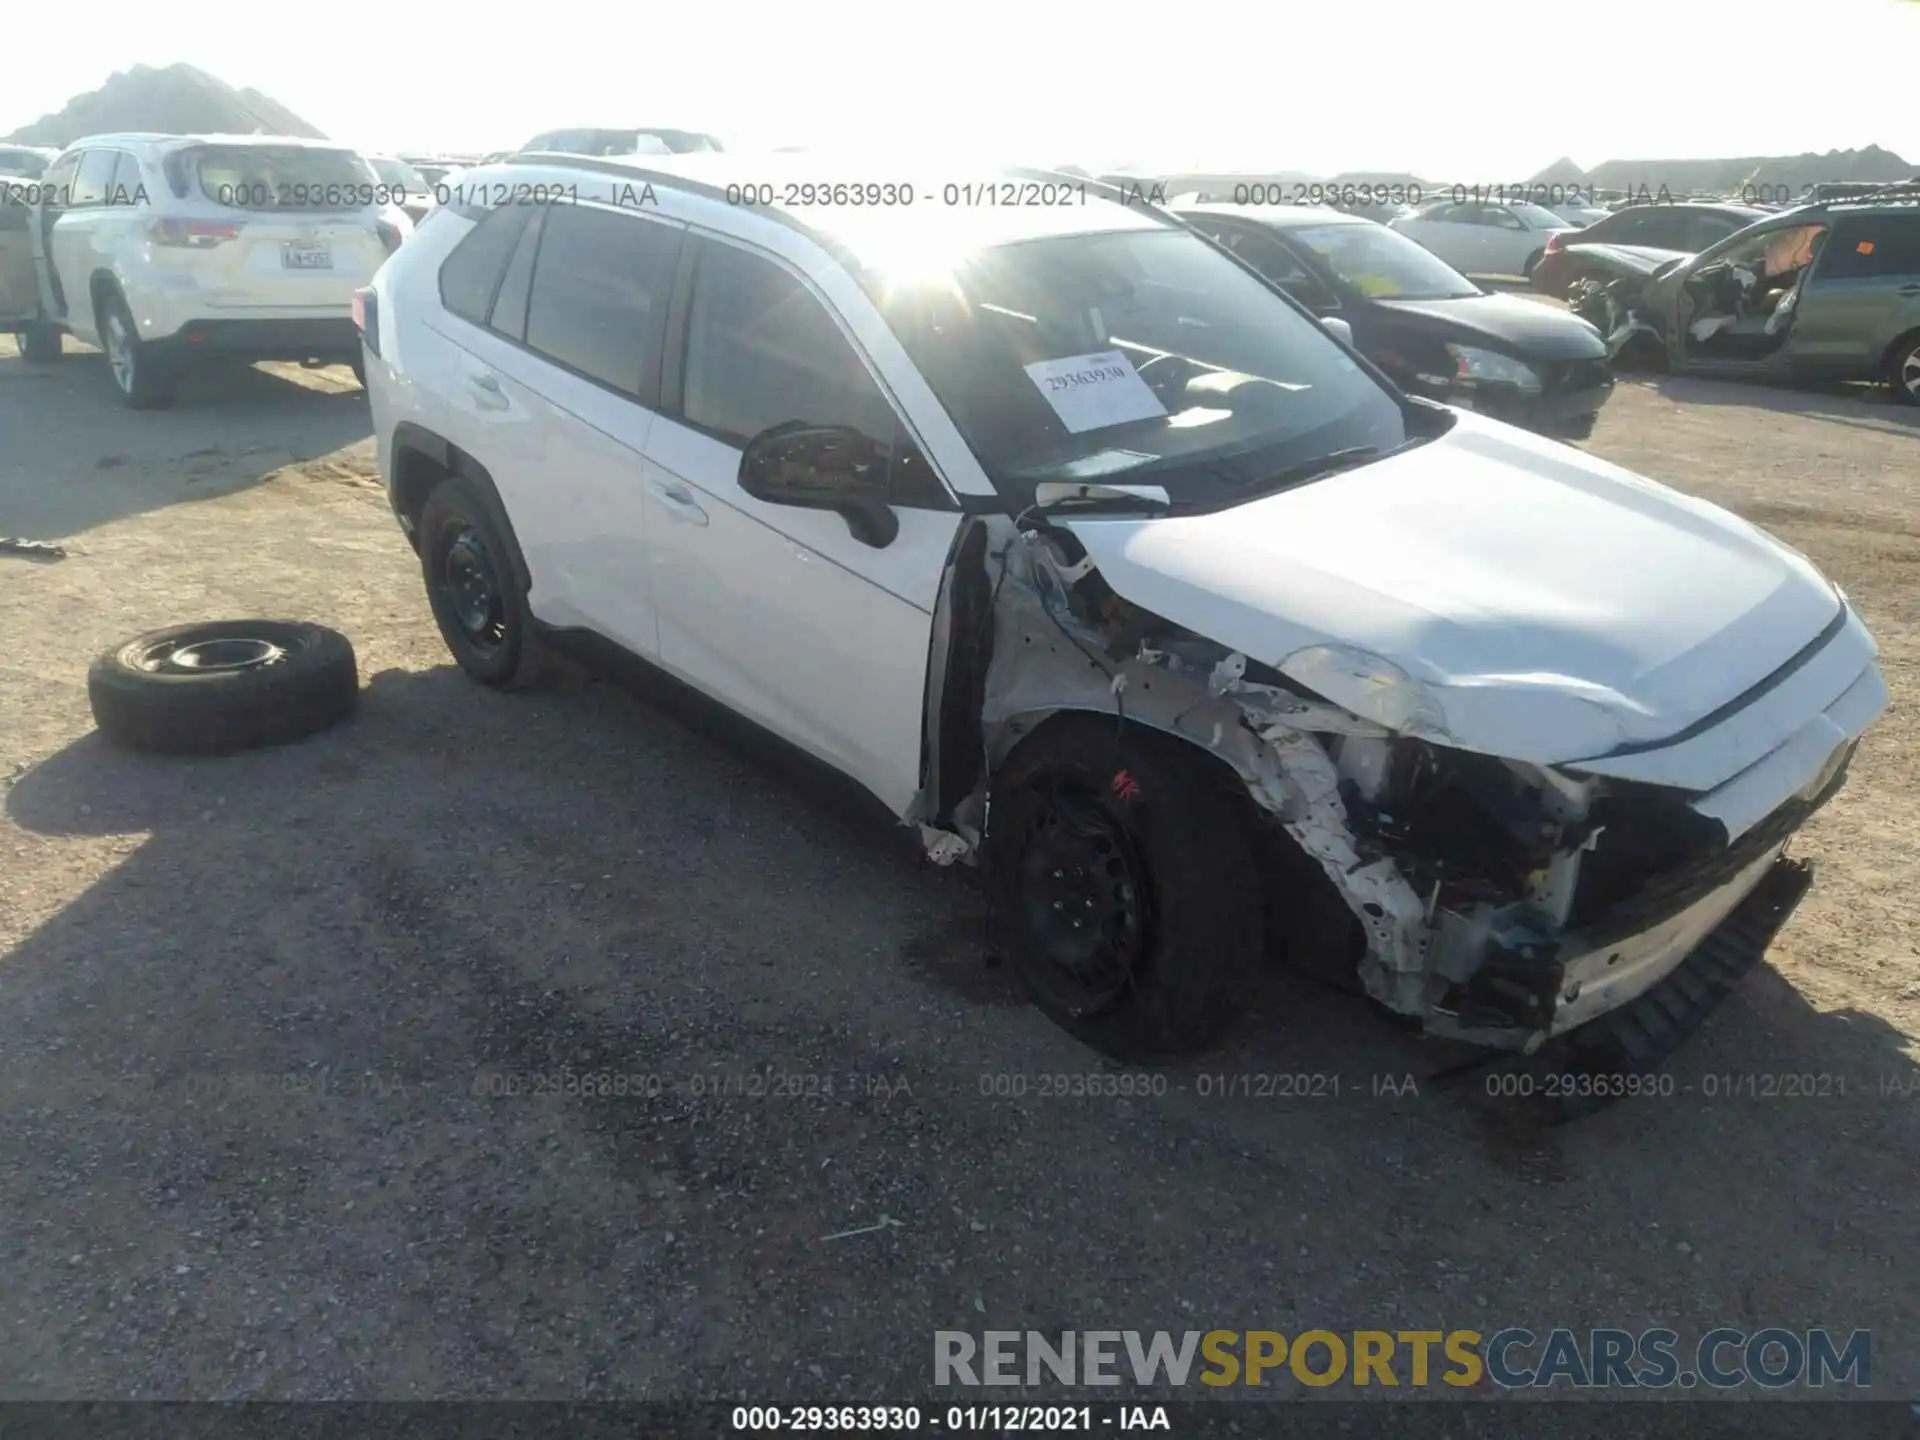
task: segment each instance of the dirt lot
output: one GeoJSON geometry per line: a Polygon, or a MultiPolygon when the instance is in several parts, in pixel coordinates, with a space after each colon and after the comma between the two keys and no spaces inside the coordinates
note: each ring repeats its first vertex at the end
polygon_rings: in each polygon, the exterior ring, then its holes
{"type": "Polygon", "coordinates": [[[1558,1131],[1523,1130],[1472,1090],[1376,1096],[1372,1077],[1427,1076],[1435,1055],[1355,1002],[1276,976],[1232,1051],[1172,1073],[1161,1098],[990,1099],[993,1080],[1103,1068],[1016,998],[1010,977],[983,964],[977,896],[841,790],[686,701],[582,680],[506,697],[465,682],[434,634],[415,565],[374,479],[365,400],[346,372],[268,368],[196,379],[166,414],[119,409],[97,355],[32,372],[0,341],[0,533],[65,540],[68,559],[38,565],[0,554],[0,1111],[0,1396],[50,1397],[667,1397],[863,1401],[927,1393],[935,1328],[1405,1328],[1870,1328],[1876,1396],[1916,1394],[1920,977],[1920,729],[1920,415],[1874,399],[1671,382],[1623,384],[1590,448],[1766,523],[1840,579],[1873,626],[1895,696],[1843,792],[1799,842],[1823,875],[1770,957],[1675,1062],[1676,1091],[1558,1131]],[[219,761],[164,762],[112,752],[92,734],[83,680],[91,656],[138,629],[224,613],[316,618],[353,636],[364,672],[359,716],[308,744],[219,761]],[[1202,1098],[1200,1075],[1337,1074],[1337,1099],[1202,1098]],[[488,1095],[564,1071],[650,1077],[651,1099],[488,1095]],[[1838,1077],[1822,1099],[1726,1095],[1783,1074],[1838,1077]],[[802,1076],[803,1096],[693,1094],[731,1076],[802,1076]]]}

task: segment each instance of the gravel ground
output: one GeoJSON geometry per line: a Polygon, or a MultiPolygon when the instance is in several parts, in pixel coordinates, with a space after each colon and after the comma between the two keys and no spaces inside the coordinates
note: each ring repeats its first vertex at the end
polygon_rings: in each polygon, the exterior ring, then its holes
{"type": "Polygon", "coordinates": [[[1589,448],[1748,514],[1805,551],[1844,584],[1879,636],[1894,698],[1841,795],[1799,842],[1823,874],[1770,957],[1674,1062],[1675,1091],[1554,1131],[1523,1127],[1479,1094],[1435,1087],[1436,1053],[1354,1001],[1276,975],[1230,1051],[1168,1072],[1162,1096],[1035,1099],[1040,1075],[1104,1072],[982,961],[982,906],[964,877],[931,868],[874,807],[681,695],[627,692],[583,677],[508,697],[466,683],[433,632],[416,566],[373,477],[364,398],[345,372],[263,368],[193,381],[170,413],[122,411],[94,354],[31,371],[0,341],[0,533],[64,540],[63,562],[0,561],[0,1336],[3,1398],[726,1398],[860,1402],[926,1394],[935,1328],[1629,1328],[1870,1328],[1877,1397],[1916,1393],[1920,970],[1915,621],[1920,592],[1919,415],[1877,399],[1665,381],[1622,385],[1589,448]],[[351,635],[365,687],[356,719],[307,744],[222,760],[165,762],[110,751],[91,731],[83,673],[92,655],[141,628],[228,613],[314,618],[351,635]],[[1209,1076],[1336,1075],[1339,1095],[1288,1100],[1202,1094],[1209,1076]],[[621,1076],[638,1097],[507,1094],[564,1074],[621,1076]],[[1845,1092],[1791,1100],[1757,1094],[1777,1074],[1833,1076],[1845,1092]]]}

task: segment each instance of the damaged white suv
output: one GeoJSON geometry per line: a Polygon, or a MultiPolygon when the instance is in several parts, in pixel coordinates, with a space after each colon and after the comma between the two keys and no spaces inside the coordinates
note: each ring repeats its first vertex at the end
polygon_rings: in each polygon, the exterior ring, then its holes
{"type": "Polygon", "coordinates": [[[1280,943],[1436,1033],[1516,1051],[1604,1036],[1619,1065],[1652,1064],[1763,950],[1809,877],[1782,853],[1797,826],[1839,786],[1855,744],[1887,699],[1873,641],[1841,592],[1798,554],[1743,520],[1562,445],[1402,394],[1286,296],[1175,219],[1068,175],[1006,174],[926,192],[890,181],[823,183],[817,159],[718,156],[515,161],[476,171],[381,271],[359,302],[381,466],[449,648],[470,675],[497,686],[527,677],[542,646],[608,643],[658,666],[851,775],[919,830],[934,860],[983,866],[1001,945],[1036,1001],[1073,1034],[1122,1058],[1149,1058],[1204,1046],[1234,1014],[1250,967],[1280,943]]]}

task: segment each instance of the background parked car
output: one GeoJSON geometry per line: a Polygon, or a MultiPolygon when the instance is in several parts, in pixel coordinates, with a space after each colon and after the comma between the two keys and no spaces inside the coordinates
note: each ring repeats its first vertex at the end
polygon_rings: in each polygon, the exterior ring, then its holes
{"type": "Polygon", "coordinates": [[[1545,252],[1551,235],[1578,228],[1545,207],[1524,202],[1503,204],[1476,200],[1459,202],[1447,198],[1431,201],[1390,222],[1391,228],[1414,240],[1463,273],[1528,276],[1545,252]]]}
{"type": "Polygon", "coordinates": [[[398,192],[393,200],[415,224],[424,219],[434,203],[433,181],[412,164],[398,157],[383,155],[369,155],[366,160],[379,183],[393,192],[398,192]]]}
{"type": "Polygon", "coordinates": [[[360,365],[351,298],[410,233],[411,223],[400,210],[375,204],[367,163],[355,150],[325,142],[276,136],[165,136],[142,133],[91,136],[67,148],[47,167],[28,217],[29,246],[0,250],[8,271],[0,290],[34,308],[0,313],[0,324],[19,329],[28,361],[58,360],[63,330],[105,350],[119,395],[134,409],[162,408],[172,402],[176,375],[190,361],[217,356],[360,365]]]}
{"type": "Polygon", "coordinates": [[[1570,202],[1545,205],[1550,211],[1571,224],[1581,226],[1593,224],[1613,213],[1604,206],[1570,202]]]}
{"type": "Polygon", "coordinates": [[[1612,213],[1584,228],[1549,237],[1545,254],[1529,278],[1535,290],[1566,299],[1574,283],[1592,273],[1611,275],[1615,270],[1603,263],[1587,263],[1576,247],[1592,245],[1630,246],[1663,252],[1663,256],[1694,254],[1760,220],[1770,212],[1747,205],[1685,202],[1635,205],[1612,213]]]}
{"type": "Polygon", "coordinates": [[[1889,188],[1878,198],[1809,205],[1766,218],[1698,254],[1655,269],[1646,279],[1623,279],[1589,295],[1581,310],[1607,333],[1610,352],[1619,355],[1644,336],[1656,358],[1677,370],[1711,374],[1885,381],[1905,403],[1920,405],[1920,186],[1889,188]]]}
{"type": "Polygon", "coordinates": [[[1542,432],[1576,439],[1589,435],[1614,383],[1603,342],[1592,324],[1524,297],[1488,294],[1428,251],[1387,227],[1360,217],[1311,208],[1201,205],[1176,210],[1190,225],[1214,239],[1321,317],[1338,316],[1350,325],[1355,346],[1408,392],[1477,410],[1542,432]]]}
{"type": "Polygon", "coordinates": [[[0,146],[0,176],[29,179],[34,179],[40,176],[58,152],[51,148],[6,144],[0,146]]]}
{"type": "Polygon", "coordinates": [[[536,136],[521,148],[523,152],[543,151],[596,156],[615,156],[636,154],[697,153],[720,151],[722,147],[714,136],[680,129],[642,127],[630,129],[580,128],[549,131],[536,136]]]}

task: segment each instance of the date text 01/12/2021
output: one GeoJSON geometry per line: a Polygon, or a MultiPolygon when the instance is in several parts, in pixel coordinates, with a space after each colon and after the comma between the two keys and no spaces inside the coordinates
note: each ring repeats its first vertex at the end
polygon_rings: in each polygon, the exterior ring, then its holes
{"type": "Polygon", "coordinates": [[[829,1433],[910,1434],[922,1432],[995,1435],[1010,1431],[1072,1433],[1107,1431],[1171,1431],[1173,1427],[1164,1405],[958,1405],[942,1407],[898,1406],[735,1406],[730,1415],[730,1430],[750,1434],[829,1433]]]}
{"type": "Polygon", "coordinates": [[[844,181],[730,182],[725,188],[726,202],[736,206],[791,209],[816,207],[887,208],[921,205],[949,208],[1003,208],[1083,206],[1094,201],[1116,201],[1124,205],[1164,206],[1167,198],[1164,186],[1156,182],[1109,185],[1069,179],[1049,180],[984,179],[928,185],[902,181],[844,181]]]}

